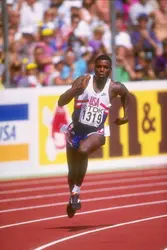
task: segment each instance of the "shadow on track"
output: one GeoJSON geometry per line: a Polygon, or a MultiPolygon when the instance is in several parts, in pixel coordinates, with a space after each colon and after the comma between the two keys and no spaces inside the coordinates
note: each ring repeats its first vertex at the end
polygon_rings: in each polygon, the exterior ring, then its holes
{"type": "Polygon", "coordinates": [[[64,229],[69,231],[70,232],[75,232],[83,230],[92,229],[94,229],[102,227],[111,226],[111,224],[108,225],[106,224],[102,225],[88,225],[72,226],[61,226],[57,227],[45,228],[48,229],[56,229],[54,230],[58,229],[59,230],[64,229]]]}

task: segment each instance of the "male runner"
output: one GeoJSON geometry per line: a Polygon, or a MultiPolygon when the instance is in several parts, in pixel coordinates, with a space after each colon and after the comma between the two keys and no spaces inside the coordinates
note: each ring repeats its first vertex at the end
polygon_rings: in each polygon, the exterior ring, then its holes
{"type": "Polygon", "coordinates": [[[58,101],[58,106],[63,106],[69,103],[74,97],[74,111],[72,115],[72,121],[67,130],[67,145],[66,149],[68,168],[68,181],[70,192],[70,200],[67,206],[67,214],[69,218],[72,218],[77,210],[81,208],[81,203],[79,199],[80,192],[80,188],[83,182],[86,173],[88,162],[88,155],[105,144],[104,126],[111,104],[113,98],[120,95],[125,117],[116,119],[115,124],[120,125],[124,124],[128,122],[128,110],[129,92],[125,86],[121,83],[113,82],[109,77],[112,67],[112,63],[110,57],[104,54],[97,57],[95,61],[95,75],[82,76],[77,78],[73,83],[71,88],[61,95],[58,101]]]}

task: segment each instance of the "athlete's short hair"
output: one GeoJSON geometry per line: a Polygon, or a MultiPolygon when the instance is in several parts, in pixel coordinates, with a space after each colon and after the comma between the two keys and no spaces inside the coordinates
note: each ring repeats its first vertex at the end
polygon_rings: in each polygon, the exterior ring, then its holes
{"type": "Polygon", "coordinates": [[[99,56],[95,59],[95,63],[96,65],[97,61],[101,60],[105,60],[109,61],[110,64],[112,64],[112,61],[110,57],[106,54],[103,54],[99,56]]]}

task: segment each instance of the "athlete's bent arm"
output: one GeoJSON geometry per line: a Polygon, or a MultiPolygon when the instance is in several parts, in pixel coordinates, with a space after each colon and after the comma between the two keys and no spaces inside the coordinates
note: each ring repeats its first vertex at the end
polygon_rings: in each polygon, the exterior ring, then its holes
{"type": "Polygon", "coordinates": [[[73,83],[71,88],[69,89],[59,97],[58,102],[58,106],[61,106],[59,107],[66,105],[75,97],[83,93],[84,90],[87,86],[88,82],[90,78],[90,76],[81,76],[77,78],[73,83]]]}
{"type": "Polygon", "coordinates": [[[118,83],[114,83],[112,87],[112,94],[111,92],[112,99],[117,96],[120,96],[121,97],[121,101],[123,109],[124,115],[122,118],[118,118],[115,120],[115,124],[118,125],[122,125],[128,122],[128,110],[129,100],[130,94],[127,88],[126,88],[124,84],[120,83],[116,82],[118,83]]]}

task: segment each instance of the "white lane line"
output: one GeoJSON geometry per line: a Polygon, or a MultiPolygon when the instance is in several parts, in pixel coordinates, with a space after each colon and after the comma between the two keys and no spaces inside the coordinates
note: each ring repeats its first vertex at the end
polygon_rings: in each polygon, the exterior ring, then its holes
{"type": "MultiPolygon", "coordinates": [[[[112,180],[107,180],[95,182],[85,182],[84,185],[85,187],[90,186],[104,185],[120,183],[132,182],[147,181],[158,180],[162,180],[167,179],[167,175],[163,175],[165,176],[160,176],[142,177],[128,178],[124,179],[112,180]]],[[[54,190],[62,188],[66,188],[68,187],[67,184],[62,184],[64,185],[56,185],[52,186],[38,187],[30,188],[18,189],[12,190],[0,191],[0,194],[10,194],[26,192],[40,191],[47,190],[54,190]]]]}
{"type": "MultiPolygon", "coordinates": [[[[142,196],[146,196],[160,194],[167,193],[167,190],[156,190],[148,192],[132,193],[120,195],[107,196],[103,197],[93,198],[88,199],[84,199],[81,201],[85,203],[90,202],[94,202],[104,200],[116,199],[125,198],[135,197],[142,196]]],[[[25,210],[31,210],[41,208],[54,207],[68,204],[66,200],[65,202],[53,203],[41,205],[34,206],[30,206],[17,208],[4,210],[0,210],[0,213],[4,213],[15,212],[25,210]]]]}
{"type": "MultiPolygon", "coordinates": [[[[119,190],[130,189],[137,188],[154,187],[167,185],[167,182],[159,182],[155,183],[142,184],[134,185],[129,185],[107,188],[94,189],[88,190],[84,190],[83,189],[82,194],[91,193],[103,192],[119,190]]],[[[1,203],[8,202],[19,201],[28,200],[41,199],[46,198],[57,197],[69,195],[69,192],[59,192],[61,193],[56,193],[36,195],[32,196],[26,196],[14,198],[1,199],[0,202],[1,203]]]]}
{"type": "MultiPolygon", "coordinates": [[[[129,208],[139,207],[143,206],[147,206],[163,204],[167,203],[167,200],[159,200],[157,201],[147,202],[141,203],[131,204],[119,206],[113,207],[103,208],[101,209],[91,210],[83,212],[76,213],[75,217],[76,216],[90,214],[101,212],[115,210],[129,208]]],[[[29,224],[45,221],[58,219],[63,218],[67,218],[67,215],[61,215],[57,216],[49,217],[33,220],[25,221],[12,224],[4,225],[0,226],[0,229],[8,228],[17,226],[29,224]]]]}
{"type": "Polygon", "coordinates": [[[41,246],[34,249],[35,250],[41,250],[45,249],[49,247],[65,241],[75,238],[85,235],[91,234],[110,229],[120,227],[129,225],[143,222],[152,220],[159,219],[167,217],[167,214],[162,214],[162,215],[151,217],[149,217],[132,221],[125,222],[114,225],[104,227],[92,230],[86,231],[81,233],[75,234],[71,236],[65,237],[58,240],[56,240],[41,246]]]}
{"type": "MultiPolygon", "coordinates": [[[[156,168],[158,169],[144,169],[133,171],[131,172],[130,170],[126,171],[115,172],[101,173],[89,174],[89,172],[85,178],[85,180],[96,180],[104,178],[110,178],[130,176],[147,175],[167,174],[167,168],[160,169],[156,168]]],[[[52,182],[56,184],[58,183],[67,181],[67,179],[66,177],[58,176],[53,177],[55,178],[46,177],[46,178],[41,180],[40,178],[33,180],[33,179],[22,181],[17,181],[15,180],[14,182],[10,181],[6,181],[6,183],[0,183],[0,188],[5,187],[23,186],[28,185],[39,185],[41,184],[52,183],[52,182]]]]}

